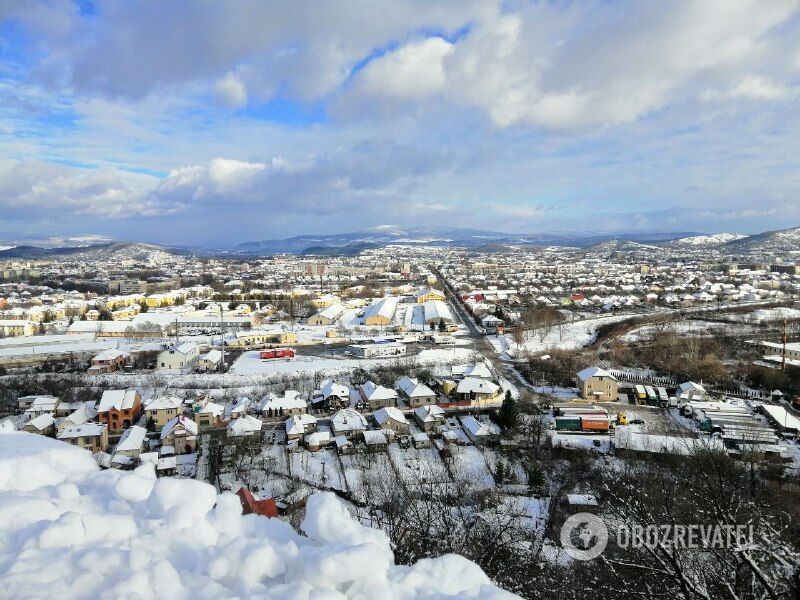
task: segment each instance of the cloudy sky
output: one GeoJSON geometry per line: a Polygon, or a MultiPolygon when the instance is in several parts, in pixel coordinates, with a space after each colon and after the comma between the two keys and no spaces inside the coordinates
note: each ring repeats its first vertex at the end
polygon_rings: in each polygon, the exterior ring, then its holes
{"type": "Polygon", "coordinates": [[[800,225],[800,0],[707,0],[560,2],[380,0],[205,1],[201,0],[0,0],[0,238],[91,233],[158,242],[229,243],[301,234],[349,231],[380,224],[461,226],[515,232],[570,230],[752,232],[800,225]]]}

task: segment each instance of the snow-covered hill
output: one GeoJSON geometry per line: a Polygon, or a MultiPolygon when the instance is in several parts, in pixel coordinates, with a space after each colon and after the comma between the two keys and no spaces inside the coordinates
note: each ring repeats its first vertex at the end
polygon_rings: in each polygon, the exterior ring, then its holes
{"type": "Polygon", "coordinates": [[[50,598],[66,594],[73,598],[302,598],[458,598],[463,597],[493,599],[516,597],[493,586],[478,566],[463,557],[452,555],[418,561],[414,566],[397,566],[385,533],[365,527],[352,519],[344,505],[330,492],[310,496],[299,535],[287,522],[253,515],[243,516],[237,495],[217,492],[214,487],[198,481],[172,478],[156,479],[152,465],[141,466],[132,472],[99,469],[89,452],[49,438],[27,433],[0,430],[0,596],[11,598],[50,598]]]}
{"type": "Polygon", "coordinates": [[[710,246],[717,245],[745,238],[748,235],[731,233],[718,233],[716,234],[702,235],[680,238],[672,241],[671,244],[675,245],[696,246],[710,246]]]}

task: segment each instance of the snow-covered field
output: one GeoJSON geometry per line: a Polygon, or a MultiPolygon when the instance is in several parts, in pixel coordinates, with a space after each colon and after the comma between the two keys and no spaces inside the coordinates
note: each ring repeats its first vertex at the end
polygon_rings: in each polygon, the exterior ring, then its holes
{"type": "Polygon", "coordinates": [[[429,365],[462,363],[470,360],[473,354],[471,350],[466,348],[434,348],[423,350],[415,356],[395,358],[361,360],[353,358],[331,358],[304,356],[300,355],[288,360],[261,360],[259,351],[251,351],[245,352],[234,362],[228,373],[235,375],[284,375],[289,374],[296,375],[320,373],[327,375],[335,375],[343,373],[349,373],[358,368],[370,368],[374,366],[403,362],[415,363],[419,365],[429,365]]]}
{"type": "Polygon", "coordinates": [[[612,316],[602,317],[566,323],[559,327],[555,326],[542,337],[535,331],[528,332],[528,338],[522,345],[518,346],[510,335],[487,338],[499,354],[524,352],[541,353],[554,349],[569,350],[583,348],[595,340],[597,330],[600,326],[628,319],[635,315],[614,315],[612,316]]]}
{"type": "Polygon", "coordinates": [[[230,492],[218,494],[211,485],[192,480],[155,477],[152,465],[144,465],[129,473],[117,470],[100,471],[89,452],[42,436],[4,431],[0,433],[0,578],[3,598],[49,598],[66,593],[73,598],[193,597],[200,598],[260,597],[265,598],[396,598],[467,597],[494,599],[515,597],[494,587],[480,568],[463,557],[452,555],[422,560],[411,566],[396,566],[387,535],[357,523],[332,493],[319,493],[309,497],[300,533],[281,520],[241,514],[240,499],[230,492]]]}

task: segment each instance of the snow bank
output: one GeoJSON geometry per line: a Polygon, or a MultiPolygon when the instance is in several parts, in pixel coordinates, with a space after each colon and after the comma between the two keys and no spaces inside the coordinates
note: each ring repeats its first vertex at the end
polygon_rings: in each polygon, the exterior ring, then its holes
{"type": "Polygon", "coordinates": [[[72,598],[108,597],[123,598],[171,597],[230,598],[246,596],[270,598],[398,598],[437,597],[510,598],[514,596],[492,586],[485,574],[466,558],[451,555],[419,562],[411,567],[396,566],[385,533],[359,525],[331,493],[316,494],[309,499],[301,536],[283,521],[251,515],[243,516],[238,498],[230,493],[217,494],[213,487],[198,481],[168,478],[156,479],[151,464],[130,472],[100,471],[89,453],[54,440],[22,432],[0,431],[0,579],[5,597],[50,598],[67,590],[72,598]]]}

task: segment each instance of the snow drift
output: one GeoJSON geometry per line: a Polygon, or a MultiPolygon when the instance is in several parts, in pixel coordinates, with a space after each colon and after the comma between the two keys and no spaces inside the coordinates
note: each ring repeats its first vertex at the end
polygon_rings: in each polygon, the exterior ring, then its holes
{"type": "Polygon", "coordinates": [[[381,531],[368,528],[353,520],[344,506],[329,492],[310,497],[301,536],[283,521],[242,514],[239,500],[233,493],[218,494],[212,486],[188,479],[156,478],[152,466],[144,465],[132,472],[100,471],[88,452],[51,439],[27,433],[0,431],[0,583],[3,597],[48,598],[65,593],[76,598],[131,598],[169,597],[230,598],[246,596],[270,598],[443,598],[447,597],[508,598],[513,596],[493,586],[480,568],[463,557],[452,555],[421,561],[410,567],[395,565],[387,536],[381,531]]]}

